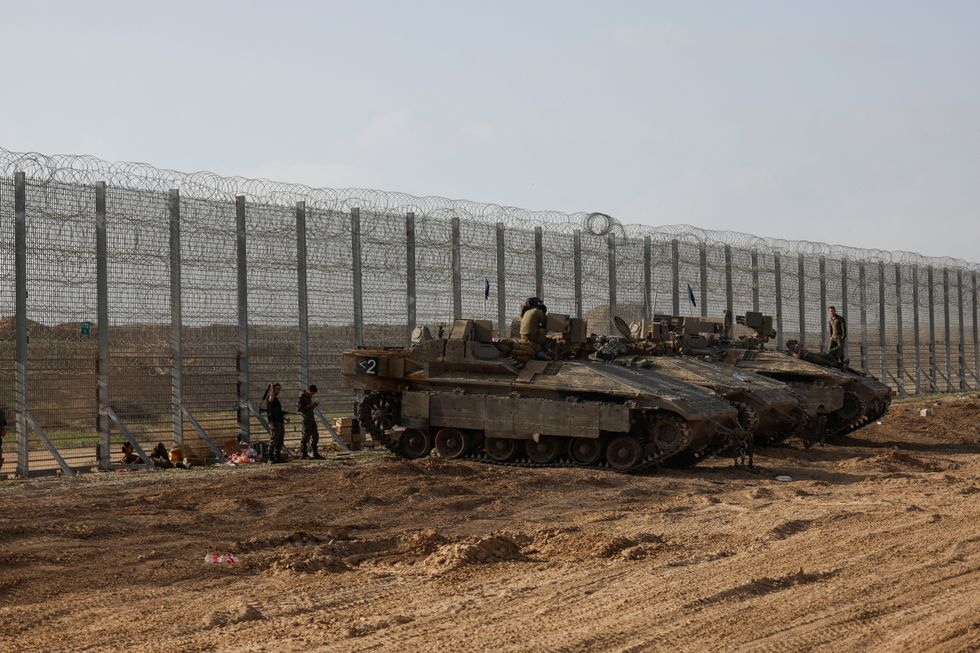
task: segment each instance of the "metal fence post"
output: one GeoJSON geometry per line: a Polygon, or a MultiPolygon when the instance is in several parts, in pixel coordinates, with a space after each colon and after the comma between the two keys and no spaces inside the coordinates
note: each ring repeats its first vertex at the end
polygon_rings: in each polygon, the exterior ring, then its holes
{"type": "Polygon", "coordinates": [[[972,281],[972,330],[974,358],[974,367],[973,371],[976,384],[974,388],[980,388],[980,332],[978,332],[978,301],[977,272],[971,273],[972,281]]]}
{"type": "Polygon", "coordinates": [[[950,316],[949,277],[949,269],[944,267],[942,276],[943,282],[944,335],[944,342],[946,369],[946,380],[947,390],[953,390],[952,379],[952,356],[951,339],[950,316]]]}
{"type": "Polygon", "coordinates": [[[921,360],[920,337],[919,295],[918,266],[913,264],[912,271],[912,294],[913,316],[913,335],[914,357],[914,381],[917,394],[921,392],[921,360]]]}
{"type": "Polygon", "coordinates": [[[961,269],[957,269],[956,273],[957,281],[958,315],[959,338],[958,341],[958,362],[959,388],[961,391],[967,389],[967,384],[965,364],[965,332],[963,306],[963,293],[962,289],[963,279],[961,269]]]}
{"type": "Polygon", "coordinates": [[[733,269],[732,250],[730,245],[724,245],[725,265],[725,284],[726,306],[726,310],[732,317],[734,321],[733,275],[733,269]]]}
{"type": "Polygon", "coordinates": [[[708,283],[707,278],[707,250],[706,245],[703,241],[699,246],[700,296],[700,313],[703,318],[708,316],[707,307],[708,291],[707,287],[708,283]]]}
{"type": "Polygon", "coordinates": [[[179,189],[170,189],[168,201],[170,234],[169,244],[170,274],[171,347],[172,355],[171,395],[172,443],[177,446],[183,446],[182,381],[183,360],[182,355],[182,315],[181,292],[181,251],[180,228],[180,202],[179,189]]]}
{"type": "Polygon", "coordinates": [[[305,202],[301,201],[296,203],[295,210],[297,245],[297,280],[299,343],[299,380],[301,388],[305,389],[309,384],[309,331],[307,255],[306,224],[306,209],[305,202]]]}
{"type": "Polygon", "coordinates": [[[359,208],[355,207],[350,210],[351,229],[352,275],[354,338],[356,346],[364,346],[363,299],[362,264],[360,235],[361,233],[359,208]]]}
{"type": "Polygon", "coordinates": [[[407,324],[407,335],[406,342],[410,342],[417,323],[417,292],[415,214],[411,212],[407,212],[405,218],[406,250],[406,292],[407,324]]]}
{"type": "Polygon", "coordinates": [[[537,298],[544,299],[544,282],[543,278],[544,274],[543,255],[543,235],[541,226],[536,226],[534,230],[535,280],[535,293],[537,298]]]}
{"type": "Polygon", "coordinates": [[[906,375],[904,359],[904,341],[903,316],[902,264],[895,264],[894,268],[896,284],[896,319],[897,341],[896,347],[897,367],[898,378],[904,388],[906,375]]]}
{"type": "Polygon", "coordinates": [[[506,270],[505,247],[505,226],[503,222],[497,222],[496,227],[497,306],[498,322],[498,335],[501,337],[509,337],[509,329],[507,316],[506,297],[506,270]]]}
{"type": "MultiPolygon", "coordinates": [[[[849,320],[848,307],[848,261],[846,257],[841,260],[841,302],[840,313],[845,316],[845,320],[849,320]]],[[[848,346],[848,340],[845,338],[844,351],[844,358],[849,359],[848,346]]],[[[826,311],[822,317],[825,323],[829,322],[826,311]]]]}
{"type": "Polygon", "coordinates": [[[248,314],[247,242],[246,229],[246,204],[244,195],[238,195],[235,200],[236,208],[236,217],[237,289],[238,327],[239,337],[237,362],[238,366],[238,417],[240,442],[250,442],[250,413],[248,407],[250,391],[248,314]]]}
{"type": "Polygon", "coordinates": [[[454,216],[451,221],[451,277],[452,293],[453,321],[462,319],[461,259],[460,238],[460,221],[458,217],[454,216]]]}
{"type": "Polygon", "coordinates": [[[885,334],[886,322],[885,285],[885,266],[883,261],[878,261],[879,311],[879,377],[883,383],[886,378],[886,332],[885,334]]]}
{"type": "Polygon", "coordinates": [[[826,296],[827,279],[826,278],[826,260],[824,256],[820,256],[819,261],[819,281],[820,303],[820,315],[819,319],[820,325],[820,351],[827,351],[827,321],[824,316],[826,315],[828,310],[826,296]]]}
{"type": "Polygon", "coordinates": [[[672,315],[680,315],[680,285],[679,262],[679,244],[677,239],[671,240],[672,266],[672,315]]]}
{"type": "Polygon", "coordinates": [[[613,319],[617,311],[617,282],[616,259],[616,242],[614,233],[609,233],[607,237],[608,269],[608,326],[610,335],[617,333],[613,319]]]}
{"type": "Polygon", "coordinates": [[[752,312],[759,312],[760,308],[759,292],[760,290],[760,280],[758,258],[758,254],[757,250],[751,250],[750,258],[752,281],[752,312]]]}
{"type": "Polygon", "coordinates": [[[782,302],[781,258],[781,255],[778,251],[774,253],[774,275],[776,314],[777,348],[782,351],[784,342],[783,325],[782,302]]]}
{"type": "Polygon", "coordinates": [[[929,320],[929,354],[930,376],[930,386],[932,391],[939,392],[938,387],[936,351],[935,321],[934,290],[934,268],[930,265],[927,269],[929,320]]]}
{"type": "Polygon", "coordinates": [[[104,182],[97,182],[95,187],[97,302],[98,356],[98,422],[100,437],[98,464],[100,469],[107,471],[111,463],[110,456],[111,441],[110,434],[110,421],[106,410],[110,407],[109,386],[109,337],[107,264],[108,254],[107,248],[106,186],[104,182]]]}
{"type": "Polygon", "coordinates": [[[802,346],[806,346],[805,289],[805,263],[804,256],[802,253],[798,255],[798,296],[799,324],[799,340],[802,346]]]}
{"type": "Polygon", "coordinates": [[[581,230],[575,230],[573,236],[573,258],[574,290],[575,316],[579,318],[583,318],[583,299],[582,276],[582,255],[581,230]]]}
{"type": "Polygon", "coordinates": [[[861,335],[861,349],[860,353],[861,363],[861,369],[868,372],[868,346],[866,292],[866,267],[864,261],[859,264],[859,293],[860,313],[861,335]]]}
{"type": "Polygon", "coordinates": [[[643,319],[646,325],[652,321],[652,306],[651,302],[652,298],[652,244],[650,236],[645,236],[643,245],[644,279],[643,286],[644,290],[643,301],[643,319]]]}
{"type": "Polygon", "coordinates": [[[28,363],[27,310],[27,255],[26,210],[26,177],[24,172],[17,172],[15,176],[15,272],[16,312],[15,317],[16,339],[16,363],[15,396],[17,456],[16,474],[21,477],[27,477],[29,473],[29,465],[27,423],[27,367],[28,363]]]}

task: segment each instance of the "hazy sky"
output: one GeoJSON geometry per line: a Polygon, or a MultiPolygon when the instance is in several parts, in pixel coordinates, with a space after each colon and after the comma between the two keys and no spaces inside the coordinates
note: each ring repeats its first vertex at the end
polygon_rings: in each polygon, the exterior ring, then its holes
{"type": "Polygon", "coordinates": [[[750,2],[232,2],[0,2],[0,147],[49,153],[87,153],[111,160],[136,160],[187,171],[207,170],[335,187],[361,186],[551,210],[608,212],[625,222],[695,226],[980,260],[980,1],[750,2]]]}

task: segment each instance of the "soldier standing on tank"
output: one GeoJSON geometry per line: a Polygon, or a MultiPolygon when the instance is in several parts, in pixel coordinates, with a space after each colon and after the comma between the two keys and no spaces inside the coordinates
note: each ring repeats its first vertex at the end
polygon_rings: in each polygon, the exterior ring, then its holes
{"type": "Polygon", "coordinates": [[[266,404],[267,416],[271,432],[271,450],[269,456],[270,462],[277,463],[282,461],[282,454],[284,445],[285,427],[285,416],[279,396],[281,388],[281,384],[275,382],[270,388],[269,392],[266,398],[266,404]]]}
{"type": "Polygon", "coordinates": [[[300,396],[298,403],[298,409],[303,419],[303,433],[301,443],[301,459],[324,459],[318,450],[319,433],[315,418],[315,410],[319,403],[312,400],[318,390],[317,386],[311,384],[300,396]]]}
{"type": "Polygon", "coordinates": [[[838,314],[834,306],[828,308],[830,336],[830,342],[828,353],[834,360],[841,362],[845,361],[846,357],[846,346],[847,332],[846,321],[842,316],[838,314]]]}

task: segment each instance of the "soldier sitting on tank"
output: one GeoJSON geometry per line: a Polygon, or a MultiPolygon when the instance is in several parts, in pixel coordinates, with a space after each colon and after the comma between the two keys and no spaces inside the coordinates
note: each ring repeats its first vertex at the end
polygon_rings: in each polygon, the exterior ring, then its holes
{"type": "Polygon", "coordinates": [[[791,339],[786,342],[787,353],[791,356],[798,359],[815,364],[828,367],[840,367],[840,362],[828,354],[811,352],[807,350],[795,339],[791,339]]]}
{"type": "Polygon", "coordinates": [[[521,315],[520,336],[522,342],[533,344],[537,348],[536,357],[543,360],[550,360],[549,354],[544,349],[548,343],[546,309],[545,305],[536,296],[527,300],[528,309],[521,315]]]}

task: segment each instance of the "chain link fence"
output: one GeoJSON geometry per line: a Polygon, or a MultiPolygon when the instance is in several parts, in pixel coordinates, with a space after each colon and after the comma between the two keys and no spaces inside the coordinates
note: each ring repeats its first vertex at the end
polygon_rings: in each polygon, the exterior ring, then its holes
{"type": "MultiPolygon", "coordinates": [[[[980,387],[977,318],[977,264],[959,260],[672,226],[624,225],[600,213],[563,214],[359,189],[333,190],[200,173],[190,174],[80,156],[49,156],[0,150],[0,388],[0,404],[9,422],[4,473],[112,466],[125,439],[144,449],[173,441],[201,456],[216,453],[225,439],[265,437],[260,408],[267,385],[280,381],[287,411],[308,382],[319,385],[323,413],[350,413],[352,396],[340,386],[339,353],[357,344],[404,346],[414,326],[427,325],[435,332],[463,316],[490,320],[504,337],[526,296],[543,295],[551,311],[586,317],[593,332],[610,333],[613,313],[631,322],[663,313],[712,315],[758,310],[775,316],[778,346],[793,337],[812,349],[827,348],[827,307],[833,304],[848,321],[851,364],[870,371],[901,393],[952,391],[980,387]]],[[[299,419],[289,423],[287,443],[298,440],[299,419]]]]}

